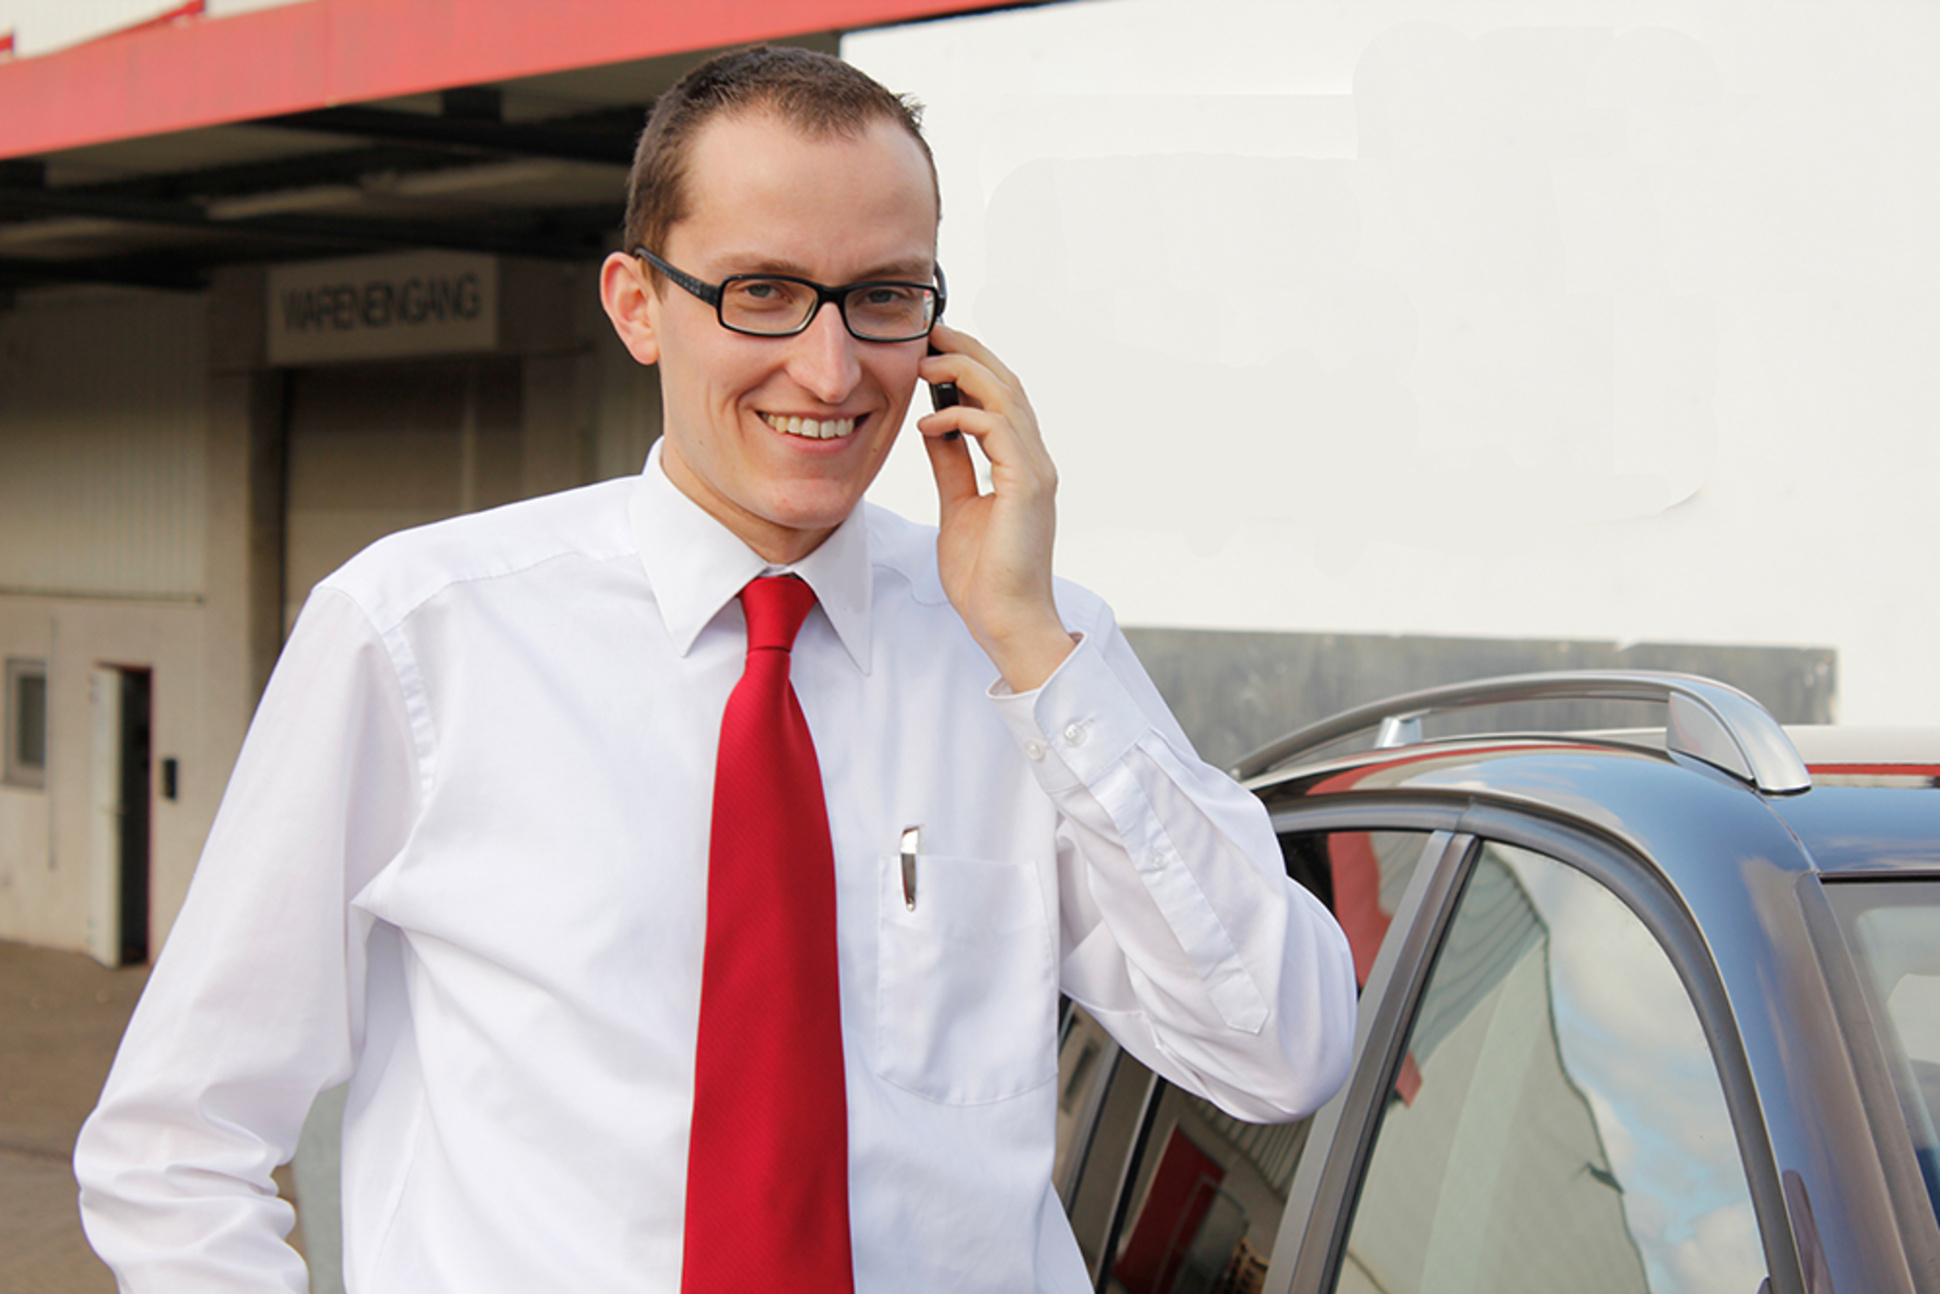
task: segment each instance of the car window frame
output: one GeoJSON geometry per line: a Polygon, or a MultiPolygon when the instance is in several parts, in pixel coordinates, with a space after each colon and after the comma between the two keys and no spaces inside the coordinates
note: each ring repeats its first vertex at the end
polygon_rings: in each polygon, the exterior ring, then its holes
{"type": "Polygon", "coordinates": [[[1483,802],[1382,803],[1372,802],[1282,808],[1272,814],[1275,831],[1430,829],[1441,843],[1439,856],[1415,872],[1369,976],[1356,1036],[1354,1069],[1340,1092],[1317,1113],[1269,1262],[1263,1294],[1320,1294],[1335,1284],[1385,1099],[1401,1063],[1404,1041],[1484,840],[1533,850],[1579,870],[1602,885],[1640,919],[1671,961],[1695,1009],[1722,1087],[1758,1225],[1771,1294],[1807,1294],[1791,1219],[1750,1066],[1720,974],[1692,917],[1649,861],[1624,843],[1558,821],[1483,802]],[[1373,1039],[1382,1040],[1379,1054],[1369,1051],[1373,1039]]]}

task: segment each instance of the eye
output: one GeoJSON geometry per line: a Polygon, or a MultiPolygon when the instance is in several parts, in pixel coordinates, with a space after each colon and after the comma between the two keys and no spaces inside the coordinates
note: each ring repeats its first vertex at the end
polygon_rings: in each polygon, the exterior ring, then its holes
{"type": "Polygon", "coordinates": [[[920,327],[928,309],[931,296],[928,290],[920,286],[890,283],[874,283],[860,286],[848,295],[847,308],[852,321],[862,321],[869,328],[899,331],[914,326],[920,327]]]}
{"type": "Polygon", "coordinates": [[[800,285],[777,279],[748,278],[730,281],[725,290],[727,297],[734,308],[758,311],[794,309],[806,291],[800,285]]]}

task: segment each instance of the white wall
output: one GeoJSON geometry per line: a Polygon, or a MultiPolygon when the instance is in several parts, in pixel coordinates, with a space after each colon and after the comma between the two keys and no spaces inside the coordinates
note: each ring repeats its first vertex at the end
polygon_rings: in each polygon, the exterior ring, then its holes
{"type": "MultiPolygon", "coordinates": [[[[1940,541],[1934,510],[1940,333],[1940,9],[1874,0],[1515,3],[1439,0],[1347,4],[1269,0],[1085,0],[848,36],[842,52],[893,88],[920,96],[942,169],[951,320],[984,336],[1026,380],[1062,473],[1059,569],[1105,592],[1128,623],[1168,626],[1835,646],[1841,720],[1940,723],[1940,679],[1926,647],[1940,625],[1922,568],[1940,541]]],[[[920,449],[903,443],[874,493],[880,501],[926,519],[936,511],[920,449]]]]}
{"type": "MultiPolygon", "coordinates": [[[[185,0],[0,0],[0,33],[13,32],[17,57],[29,57],[56,51],[155,20],[180,10],[185,0]]],[[[205,0],[204,17],[222,17],[306,0],[205,0]]]]}
{"type": "Polygon", "coordinates": [[[229,770],[231,748],[221,715],[211,709],[205,617],[194,604],[0,596],[0,654],[43,659],[48,665],[48,733],[46,785],[34,790],[0,785],[0,938],[80,951],[87,949],[91,836],[98,828],[90,803],[92,746],[89,671],[98,664],[134,665],[152,669],[152,762],[174,757],[181,770],[177,800],[150,797],[150,950],[155,952],[178,911],[229,770]]]}

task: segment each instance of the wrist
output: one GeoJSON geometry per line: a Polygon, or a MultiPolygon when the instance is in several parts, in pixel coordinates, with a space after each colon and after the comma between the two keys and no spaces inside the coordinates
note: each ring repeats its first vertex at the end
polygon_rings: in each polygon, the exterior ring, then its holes
{"type": "Polygon", "coordinates": [[[1075,649],[1076,640],[1057,620],[1053,620],[982,644],[986,653],[997,668],[1006,686],[1014,693],[1031,692],[1042,686],[1075,649]]]}

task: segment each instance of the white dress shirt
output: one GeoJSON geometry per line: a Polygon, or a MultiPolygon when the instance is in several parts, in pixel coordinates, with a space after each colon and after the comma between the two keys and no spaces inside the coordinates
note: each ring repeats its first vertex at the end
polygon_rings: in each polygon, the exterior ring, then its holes
{"type": "MultiPolygon", "coordinates": [[[[319,585],[306,605],[252,726],[189,894],[76,1152],[87,1234],[130,1292],[305,1290],[270,1170],[290,1157],[313,1096],[348,1079],[341,1171],[345,1286],[353,1294],[678,1290],[714,765],[720,717],[745,658],[738,589],[766,563],[669,484],[654,455],[644,473],[384,539],[319,585]]],[[[935,532],[865,504],[795,570],[820,598],[793,648],[792,678],[821,760],[835,861],[856,1291],[1085,1292],[1085,1268],[1052,1188],[1057,993],[1068,992],[1152,1069],[1244,1118],[1283,1120],[1320,1104],[1345,1074],[1353,1032],[1354,978],[1347,944],[1325,909],[1290,881],[1261,805],[1195,756],[1099,599],[1061,581],[1059,611],[1081,642],[1043,688],[1011,695],[947,601],[936,570],[935,532]],[[908,826],[921,826],[915,910],[905,904],[897,846],[908,826]]]]}

